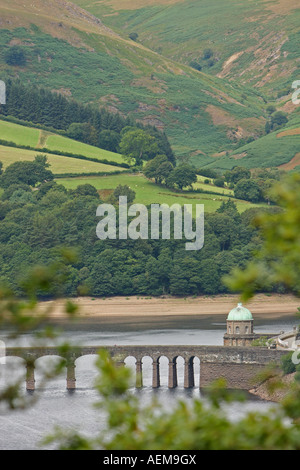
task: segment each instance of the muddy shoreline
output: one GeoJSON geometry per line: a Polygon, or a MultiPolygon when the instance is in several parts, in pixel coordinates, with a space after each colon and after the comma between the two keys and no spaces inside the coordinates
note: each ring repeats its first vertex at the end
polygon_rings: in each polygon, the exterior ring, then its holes
{"type": "MultiPolygon", "coordinates": [[[[201,318],[215,316],[224,317],[224,322],[230,310],[235,307],[240,300],[238,295],[210,296],[178,298],[174,297],[145,297],[141,296],[121,297],[96,298],[88,297],[81,297],[70,299],[78,308],[77,318],[91,320],[101,319],[103,321],[110,321],[115,322],[119,320],[138,323],[139,321],[146,322],[152,319],[164,321],[167,318],[175,317],[178,319],[187,317],[201,318]]],[[[262,294],[258,294],[250,301],[244,304],[252,313],[253,317],[258,319],[267,318],[273,319],[295,315],[295,321],[297,321],[298,308],[300,305],[300,299],[290,295],[282,295],[276,294],[272,295],[262,294]]],[[[64,319],[68,317],[65,311],[65,300],[49,301],[39,303],[39,312],[47,312],[50,318],[57,319],[64,319]]]]}

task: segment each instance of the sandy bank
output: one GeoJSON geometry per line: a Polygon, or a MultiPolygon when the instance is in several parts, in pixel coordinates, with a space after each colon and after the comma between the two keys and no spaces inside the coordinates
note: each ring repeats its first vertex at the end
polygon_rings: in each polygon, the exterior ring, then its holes
{"type": "MultiPolygon", "coordinates": [[[[79,297],[71,300],[79,307],[79,314],[81,318],[97,318],[138,317],[143,318],[148,317],[185,316],[200,316],[223,315],[226,317],[229,311],[236,306],[239,301],[239,297],[235,295],[223,295],[225,296],[176,298],[172,297],[159,298],[141,297],[134,296],[129,297],[96,298],[86,297],[79,297]]],[[[300,305],[300,299],[290,295],[270,295],[258,294],[250,301],[245,306],[250,309],[254,317],[275,318],[296,315],[297,309],[300,305]]],[[[46,308],[51,308],[51,317],[56,318],[62,318],[66,317],[64,308],[65,302],[64,300],[43,302],[40,304],[42,311],[46,308]]]]}

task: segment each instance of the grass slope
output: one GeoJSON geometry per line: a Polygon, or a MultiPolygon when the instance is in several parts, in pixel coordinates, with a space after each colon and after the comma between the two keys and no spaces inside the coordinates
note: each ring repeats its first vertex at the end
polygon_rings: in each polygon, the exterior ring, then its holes
{"type": "MultiPolygon", "coordinates": [[[[104,177],[91,177],[65,178],[59,179],[59,183],[64,185],[67,189],[75,189],[78,185],[88,183],[92,185],[100,191],[100,195],[106,195],[120,184],[127,185],[136,192],[136,197],[134,202],[148,205],[156,203],[160,204],[164,203],[169,205],[176,204],[184,205],[185,204],[199,204],[204,204],[205,212],[213,212],[220,207],[223,200],[228,200],[227,195],[200,194],[189,192],[182,193],[173,191],[167,188],[155,184],[147,179],[141,174],[121,174],[117,175],[104,177]]],[[[257,205],[244,201],[233,199],[236,202],[238,210],[241,212],[252,207],[257,207],[257,205]]]]}
{"type": "Polygon", "coordinates": [[[239,123],[242,136],[256,135],[264,126],[263,100],[256,91],[214,76],[205,74],[163,56],[104,27],[102,21],[93,17],[85,11],[71,4],[66,5],[58,0],[51,1],[51,6],[42,0],[37,0],[31,5],[26,5],[20,0],[4,0],[0,7],[0,15],[3,20],[0,26],[0,47],[4,53],[11,44],[20,44],[26,52],[27,62],[25,67],[8,67],[0,54],[0,73],[19,77],[36,85],[40,84],[48,88],[73,97],[85,103],[92,102],[137,119],[165,130],[178,156],[187,155],[199,150],[208,156],[221,151],[235,149],[234,137],[235,129],[239,123]]]}
{"type": "Polygon", "coordinates": [[[20,125],[5,121],[0,120],[0,139],[5,140],[9,142],[13,142],[18,145],[28,146],[33,147],[37,147],[39,141],[40,131],[37,129],[26,127],[20,125]]]}
{"type": "Polygon", "coordinates": [[[79,142],[69,138],[57,135],[50,135],[46,141],[46,148],[50,150],[59,150],[63,152],[67,152],[101,160],[106,160],[119,163],[125,163],[122,155],[79,142]]]}
{"type": "Polygon", "coordinates": [[[82,155],[90,158],[120,163],[124,163],[124,160],[120,154],[115,153],[73,140],[69,138],[34,128],[29,127],[1,120],[0,121],[0,139],[5,141],[14,143],[21,146],[29,146],[35,148],[46,148],[52,151],[57,151],[69,153],[73,153],[75,155],[82,155]]]}
{"type": "Polygon", "coordinates": [[[300,116],[298,112],[299,117],[292,120],[288,125],[244,146],[227,156],[222,156],[218,158],[211,159],[209,163],[205,159],[203,166],[222,169],[224,170],[233,168],[235,166],[242,166],[250,169],[255,168],[262,167],[266,168],[271,167],[279,167],[285,170],[289,170],[300,169],[299,153],[300,149],[300,116]]]}
{"type": "Polygon", "coordinates": [[[103,20],[104,23],[125,35],[135,32],[139,34],[138,41],[169,58],[188,64],[193,60],[200,61],[204,71],[257,87],[263,87],[264,91],[272,92],[291,85],[292,81],[298,78],[297,67],[299,63],[298,49],[300,29],[300,9],[298,0],[226,0],[158,0],[149,2],[116,0],[75,0],[75,3],[85,8],[103,20]],[[203,60],[203,51],[208,48],[212,49],[216,60],[212,68],[208,61],[203,60]]]}
{"type": "MultiPolygon", "coordinates": [[[[55,174],[71,174],[94,173],[102,172],[109,173],[119,171],[123,169],[118,167],[95,162],[77,159],[60,155],[49,154],[45,153],[50,164],[50,170],[55,174]]],[[[4,169],[11,164],[17,161],[33,161],[38,152],[31,150],[26,150],[12,147],[8,147],[0,145],[0,160],[3,164],[4,169]]]]}

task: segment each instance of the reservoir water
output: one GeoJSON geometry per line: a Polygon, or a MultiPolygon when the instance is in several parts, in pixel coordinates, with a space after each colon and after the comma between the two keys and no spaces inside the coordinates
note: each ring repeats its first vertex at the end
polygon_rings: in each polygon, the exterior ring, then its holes
{"type": "MultiPolygon", "coordinates": [[[[0,450],[53,449],[53,445],[41,446],[42,439],[53,431],[56,426],[66,429],[76,429],[89,436],[95,436],[104,424],[105,417],[92,405],[100,399],[93,386],[96,375],[95,356],[86,356],[76,360],[76,391],[71,394],[66,391],[66,377],[64,373],[47,383],[46,387],[42,389],[39,386],[40,377],[38,367],[36,371],[36,390],[33,395],[37,399],[33,406],[24,410],[8,411],[2,408],[0,416],[0,450]]],[[[93,321],[63,325],[62,337],[70,343],[80,345],[156,345],[189,345],[222,345],[226,326],[223,316],[214,315],[209,317],[194,317],[176,318],[171,316],[157,319],[153,318],[152,323],[143,324],[132,319],[118,323],[99,321],[93,321]]],[[[145,357],[143,365],[143,388],[137,391],[133,385],[130,391],[137,394],[146,403],[156,396],[165,408],[170,408],[179,400],[204,399],[202,392],[197,386],[188,390],[183,388],[183,361],[178,363],[178,388],[170,390],[167,385],[167,358],[161,358],[161,388],[153,390],[151,385],[152,375],[151,360],[145,357]]],[[[298,320],[294,316],[274,319],[255,318],[255,333],[277,333],[291,330],[298,320]]],[[[231,404],[227,411],[232,419],[237,419],[249,410],[267,411],[270,406],[277,406],[250,395],[246,402],[231,404]]],[[[24,372],[16,358],[8,358],[5,365],[0,365],[0,388],[24,372]]],[[[0,337],[9,346],[19,345],[26,346],[32,344],[32,335],[26,334],[17,340],[7,339],[7,332],[2,331],[0,337]]],[[[195,385],[199,384],[200,367],[195,362],[195,385]]],[[[47,358],[40,358],[38,366],[42,367],[47,358]]],[[[134,367],[129,357],[126,362],[128,367],[134,367]]]]}

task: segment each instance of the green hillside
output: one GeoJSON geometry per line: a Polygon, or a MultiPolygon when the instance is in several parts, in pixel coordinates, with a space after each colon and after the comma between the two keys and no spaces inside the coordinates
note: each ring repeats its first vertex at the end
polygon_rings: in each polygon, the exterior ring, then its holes
{"type": "Polygon", "coordinates": [[[162,56],[156,52],[111,30],[103,24],[104,18],[98,19],[77,7],[67,9],[64,3],[54,0],[50,8],[39,0],[29,7],[25,5],[19,0],[3,0],[0,7],[0,14],[3,20],[0,26],[0,74],[4,77],[18,77],[24,82],[42,86],[84,103],[92,103],[120,113],[165,130],[178,157],[191,155],[196,152],[209,156],[222,151],[230,151],[236,148],[236,127],[241,128],[237,138],[258,137],[263,131],[265,123],[264,102],[259,92],[241,85],[238,81],[234,83],[196,70],[187,65],[162,56]],[[8,65],[5,59],[7,52],[15,43],[21,47],[26,57],[26,63],[22,66],[8,65]]]}
{"type": "Polygon", "coordinates": [[[38,149],[47,149],[54,152],[56,151],[70,153],[77,155],[81,155],[91,159],[106,160],[118,163],[124,163],[124,160],[120,154],[112,152],[80,142],[74,140],[63,136],[35,128],[24,126],[11,122],[0,120],[0,140],[14,143],[18,146],[27,146],[38,149]]]}
{"type": "MultiPolygon", "coordinates": [[[[80,0],[68,4],[55,0],[49,5],[39,0],[30,5],[18,0],[2,0],[0,8],[0,78],[17,77],[25,83],[45,88],[85,104],[91,103],[165,131],[173,148],[178,161],[189,161],[198,167],[209,166],[224,169],[239,164],[250,167],[287,165],[297,154],[298,136],[287,136],[282,139],[272,135],[265,135],[265,125],[268,118],[266,108],[270,102],[289,115],[289,126],[298,117],[295,106],[291,104],[292,81],[299,78],[299,60],[297,56],[299,29],[299,12],[297,0],[235,0],[210,2],[206,0],[152,0],[146,3],[139,0],[104,0],[100,2],[80,0]],[[6,57],[14,46],[20,47],[26,59],[21,66],[10,64],[6,57]],[[135,32],[138,36],[135,41],[129,35],[135,32]]],[[[120,155],[101,152],[95,147],[68,140],[64,137],[38,133],[33,130],[24,137],[22,131],[15,136],[6,123],[7,140],[12,140],[18,144],[45,147],[53,151],[77,153],[93,158],[105,159],[119,163],[123,160],[120,155]]]]}
{"type": "Polygon", "coordinates": [[[235,166],[242,166],[248,169],[262,167],[266,168],[271,167],[279,167],[287,171],[300,169],[300,115],[286,126],[254,141],[225,156],[221,156],[210,160],[203,159],[201,163],[201,157],[193,158],[190,161],[197,166],[202,163],[205,167],[222,169],[223,170],[231,169],[235,166]]]}
{"type": "Polygon", "coordinates": [[[9,122],[0,120],[0,139],[8,142],[12,142],[17,145],[34,147],[35,149],[38,145],[39,140],[40,136],[40,132],[39,129],[32,128],[9,122]]]}
{"type": "Polygon", "coordinates": [[[119,163],[124,163],[123,157],[119,154],[115,153],[86,144],[79,142],[69,138],[57,135],[50,135],[47,139],[45,144],[47,149],[54,151],[58,149],[63,152],[67,152],[75,154],[83,155],[87,157],[94,158],[101,160],[106,160],[119,163]]]}
{"type": "Polygon", "coordinates": [[[139,0],[126,1],[110,0],[75,0],[76,3],[100,18],[106,24],[127,36],[133,32],[138,33],[138,42],[167,57],[189,65],[192,61],[201,65],[203,71],[256,87],[272,93],[286,87],[290,88],[292,81],[298,79],[299,65],[298,51],[300,28],[300,12],[298,0],[214,0],[153,0],[149,2],[143,2],[139,0]]]}
{"type": "MultiPolygon", "coordinates": [[[[47,159],[50,165],[50,169],[55,175],[63,174],[108,173],[123,171],[125,170],[114,166],[101,163],[59,155],[43,153],[43,154],[47,155],[47,159]]],[[[33,161],[37,153],[36,151],[4,146],[0,145],[0,160],[3,164],[4,169],[11,164],[17,161],[33,161]]]]}

